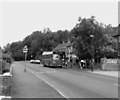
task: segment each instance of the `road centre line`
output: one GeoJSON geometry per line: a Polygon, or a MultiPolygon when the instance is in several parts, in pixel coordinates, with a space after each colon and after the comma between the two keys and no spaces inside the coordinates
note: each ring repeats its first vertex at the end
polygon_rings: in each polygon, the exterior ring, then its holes
{"type": "Polygon", "coordinates": [[[40,73],[56,73],[58,71],[48,71],[44,72],[35,72],[39,74],[40,73]]]}
{"type": "Polygon", "coordinates": [[[112,85],[119,86],[120,86],[119,84],[114,84],[112,85]]]}
{"type": "Polygon", "coordinates": [[[60,95],[69,100],[69,98],[62,93],[62,92],[52,85],[47,81],[42,78],[29,69],[27,67],[27,70],[38,78],[45,82],[46,83],[57,91],[60,95]]]}
{"type": "Polygon", "coordinates": [[[44,72],[35,72],[38,73],[46,73],[44,72]]]}

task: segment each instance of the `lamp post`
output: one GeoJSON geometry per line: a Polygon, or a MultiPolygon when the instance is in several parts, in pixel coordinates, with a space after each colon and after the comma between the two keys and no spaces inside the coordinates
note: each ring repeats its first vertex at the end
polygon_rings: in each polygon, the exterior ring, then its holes
{"type": "Polygon", "coordinates": [[[23,53],[25,53],[25,65],[24,72],[26,72],[26,61],[28,49],[26,45],[25,45],[23,49],[23,53]]]}
{"type": "Polygon", "coordinates": [[[94,50],[93,41],[94,35],[90,35],[91,39],[91,44],[92,54],[92,58],[91,67],[91,71],[93,71],[94,65],[94,50]]]}
{"type": "MultiPolygon", "coordinates": [[[[120,60],[119,62],[120,56],[120,34],[118,34],[112,37],[117,38],[117,56],[118,62],[117,60],[118,66],[118,71],[120,67],[120,60]]],[[[119,31],[118,30],[118,32],[119,32],[119,31]]]]}

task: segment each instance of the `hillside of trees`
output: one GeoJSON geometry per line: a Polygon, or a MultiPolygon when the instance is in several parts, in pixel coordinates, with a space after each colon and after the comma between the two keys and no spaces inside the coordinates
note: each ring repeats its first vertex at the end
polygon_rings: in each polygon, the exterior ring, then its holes
{"type": "Polygon", "coordinates": [[[42,31],[35,31],[31,34],[27,36],[21,41],[17,41],[10,44],[8,44],[5,46],[4,47],[4,53],[6,54],[10,54],[13,58],[13,59],[18,61],[23,60],[24,60],[24,55],[23,50],[22,52],[24,46],[27,45],[28,49],[28,54],[27,58],[28,60],[33,59],[40,59],[41,55],[43,51],[50,51],[58,45],[64,41],[65,42],[67,42],[69,39],[72,43],[73,41],[73,47],[75,48],[75,52],[74,53],[79,57],[84,58],[91,57],[91,53],[93,52],[95,53],[95,57],[99,56],[100,57],[106,56],[107,57],[117,57],[117,39],[112,37],[118,33],[118,27],[113,27],[110,25],[106,25],[102,23],[98,23],[93,15],[89,18],[83,18],[79,17],[78,21],[71,31],[67,31],[69,30],[59,30],[55,32],[53,32],[48,28],[46,28],[42,31]],[[94,47],[94,52],[92,48],[92,47],[94,47]],[[91,37],[91,35],[93,36],[95,37],[91,37]]]}

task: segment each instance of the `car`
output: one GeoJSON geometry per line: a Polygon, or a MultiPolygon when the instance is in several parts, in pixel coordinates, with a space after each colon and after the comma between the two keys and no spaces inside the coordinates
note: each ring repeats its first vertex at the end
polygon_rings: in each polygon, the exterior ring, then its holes
{"type": "Polygon", "coordinates": [[[36,64],[40,64],[40,60],[35,60],[34,64],[35,63],[36,64]]]}
{"type": "Polygon", "coordinates": [[[35,63],[35,60],[30,60],[30,63],[35,63]]]}

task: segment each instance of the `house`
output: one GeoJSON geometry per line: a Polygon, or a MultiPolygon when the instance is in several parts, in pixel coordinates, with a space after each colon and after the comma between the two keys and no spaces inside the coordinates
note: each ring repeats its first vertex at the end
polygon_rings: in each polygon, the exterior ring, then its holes
{"type": "Polygon", "coordinates": [[[77,56],[73,54],[74,49],[73,46],[73,42],[72,44],[69,40],[68,42],[65,43],[64,41],[63,43],[58,45],[57,47],[53,49],[53,52],[55,52],[61,55],[64,60],[64,57],[67,57],[69,62],[71,57],[75,57],[77,56]]]}
{"type": "Polygon", "coordinates": [[[118,30],[118,34],[117,34],[112,37],[117,38],[117,43],[118,47],[117,45],[118,48],[117,49],[118,57],[120,57],[120,34],[118,30]]]}

